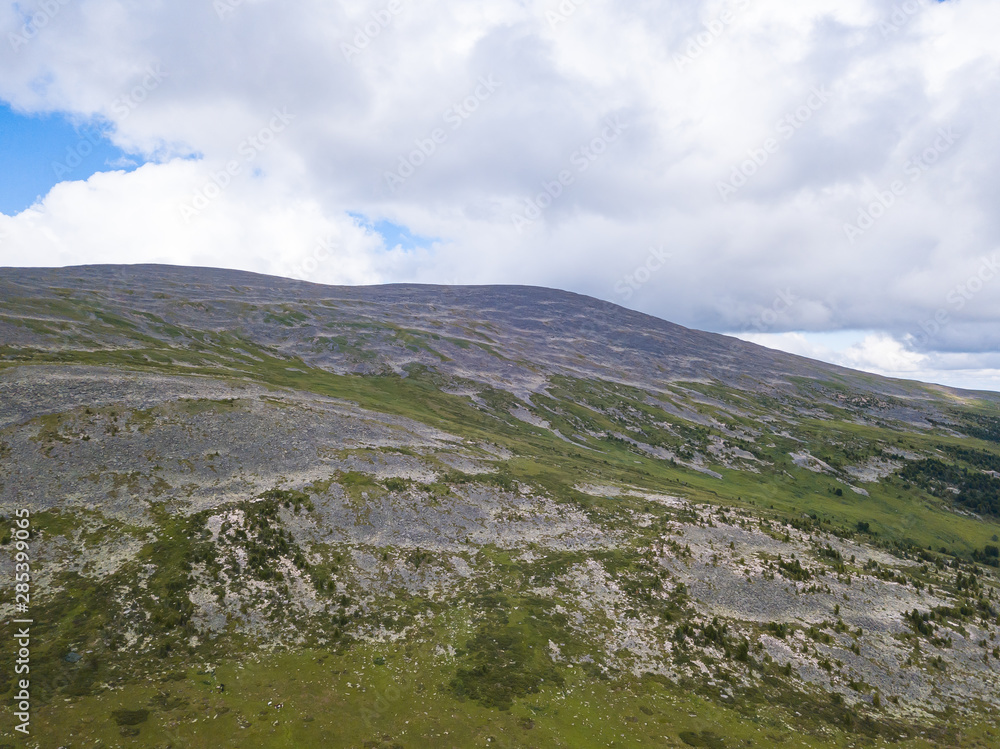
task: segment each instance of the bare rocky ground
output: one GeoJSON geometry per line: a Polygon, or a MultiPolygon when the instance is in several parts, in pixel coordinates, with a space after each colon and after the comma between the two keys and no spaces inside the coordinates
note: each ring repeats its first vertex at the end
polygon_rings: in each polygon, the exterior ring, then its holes
{"type": "MultiPolygon", "coordinates": [[[[401,654],[457,721],[470,701],[493,715],[523,708],[519,731],[543,724],[542,694],[565,700],[571,683],[649,697],[658,688],[731,711],[729,733],[680,731],[660,737],[662,746],[761,746],[737,737],[746,725],[774,723],[767,736],[805,734],[817,746],[872,746],[905,738],[912,746],[988,746],[1000,707],[1000,609],[997,553],[1000,425],[994,397],[884,380],[682,328],[575,295],[526,288],[332,288],[216,271],[87,268],[12,272],[0,280],[0,516],[27,507],[32,515],[32,582],[40,625],[39,680],[68,679],[47,698],[67,710],[150,681],[164,684],[186,669],[199,677],[214,671],[208,661],[255,663],[285,653],[337,658],[356,689],[366,653],[401,654]],[[972,725],[986,744],[965,740],[972,725]]],[[[13,616],[14,549],[7,534],[0,550],[0,616],[13,616]]],[[[166,726],[181,726],[168,697],[150,702],[166,726]]],[[[238,731],[264,723],[242,711],[238,731]]],[[[551,737],[537,746],[585,746],[551,737]]],[[[395,746],[380,733],[365,747],[395,746]]],[[[649,726],[654,712],[642,711],[635,725],[649,726]]]]}
{"type": "MultiPolygon", "coordinates": [[[[478,481],[448,487],[437,482],[457,465],[486,475],[495,470],[495,450],[402,418],[371,412],[346,402],[299,393],[192,377],[141,378],[100,368],[13,368],[0,374],[0,444],[4,445],[0,512],[27,505],[35,513],[56,509],[73,520],[68,531],[45,533],[35,549],[39,588],[55,593],[55,571],[71,569],[99,581],[128,565],[154,532],[154,506],[189,515],[205,513],[205,525],[225,569],[214,577],[203,566],[193,571],[194,642],[231,629],[259,637],[271,647],[306,642],[313,617],[380,611],[387,602],[412,596],[454,605],[491,583],[497,552],[522,552],[525,563],[553,554],[637,549],[663,584],[651,597],[667,605],[678,590],[686,590],[691,632],[724,621],[730,642],[746,638],[752,655],[790,668],[803,687],[839,693],[849,703],[879,700],[893,714],[926,718],[943,710],[978,711],[981,703],[1000,708],[1000,643],[996,624],[953,621],[940,628],[948,644],[935,645],[916,636],[904,617],[911,611],[955,605],[950,571],[829,534],[804,530],[668,495],[617,485],[581,485],[587,495],[635,497],[660,507],[669,518],[655,535],[632,533],[658,523],[659,514],[633,513],[630,524],[603,524],[527,485],[507,490],[478,481]],[[280,524],[315,566],[337,563],[333,592],[351,597],[346,607],[316,589],[315,581],[283,554],[278,561],[282,581],[247,579],[247,505],[273,489],[304,491],[312,507],[280,510],[280,524]],[[803,572],[793,574],[777,565],[797,559],[803,572]],[[280,618],[269,609],[276,598],[284,601],[280,618]],[[829,564],[834,554],[845,566],[839,573],[829,564]]],[[[685,642],[675,623],[637,604],[623,577],[597,559],[581,559],[532,592],[569,616],[570,627],[593,651],[568,658],[553,642],[554,660],[577,668],[596,660],[607,673],[659,674],[676,679],[709,678],[731,700],[733,690],[752,686],[754,677],[735,667],[721,644],[685,642]]],[[[119,597],[126,645],[140,650],[153,642],[141,634],[142,597],[119,597]]],[[[349,636],[378,642],[414,635],[421,623],[417,619],[402,626],[360,625],[349,636]]],[[[7,580],[13,571],[10,555],[1,556],[0,572],[7,580]]],[[[996,579],[981,582],[995,599],[996,579]]],[[[7,602],[0,615],[14,615],[7,602]]]]}

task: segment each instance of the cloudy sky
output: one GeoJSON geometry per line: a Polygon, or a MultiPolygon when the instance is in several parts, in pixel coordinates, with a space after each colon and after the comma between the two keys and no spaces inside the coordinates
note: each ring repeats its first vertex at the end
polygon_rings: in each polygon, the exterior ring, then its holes
{"type": "Polygon", "coordinates": [[[693,327],[730,333],[775,347],[890,375],[1000,390],[1000,47],[1000,4],[993,0],[659,0],[486,0],[464,4],[414,0],[280,2],[276,0],[25,0],[0,5],[0,266],[151,262],[230,267],[336,284],[396,282],[537,284],[582,292],[693,327]]]}

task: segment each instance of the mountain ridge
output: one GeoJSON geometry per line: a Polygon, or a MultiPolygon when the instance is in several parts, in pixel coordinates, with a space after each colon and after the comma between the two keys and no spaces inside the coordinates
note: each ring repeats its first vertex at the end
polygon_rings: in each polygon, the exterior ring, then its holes
{"type": "MultiPolygon", "coordinates": [[[[325,284],[273,276],[247,271],[202,267],[153,264],[130,265],[87,265],[58,268],[7,268],[6,278],[0,278],[0,294],[4,283],[24,284],[18,278],[35,280],[35,290],[46,285],[45,276],[54,274],[60,277],[79,275],[98,284],[91,291],[109,292],[108,282],[124,284],[131,278],[133,282],[183,283],[188,292],[198,287],[226,299],[227,286],[243,286],[245,291],[254,287],[244,283],[251,279],[265,283],[256,287],[288,294],[277,297],[258,296],[255,301],[275,303],[293,302],[297,293],[300,300],[343,300],[376,306],[408,303],[432,306],[430,299],[437,298],[439,304],[460,304],[466,308],[477,306],[480,311],[515,312],[535,305],[573,302],[609,315],[608,325],[599,325],[585,318],[579,321],[581,331],[599,333],[606,341],[616,322],[627,322],[631,328],[646,322],[659,329],[675,350],[660,353],[675,354],[685,347],[708,349],[704,354],[734,354],[772,364],[777,372],[783,362],[787,371],[799,370],[815,376],[841,376],[851,379],[854,387],[864,389],[864,381],[872,378],[883,385],[884,393],[904,394],[907,385],[918,385],[960,395],[967,394],[1000,401],[1000,394],[878,375],[773,349],[727,335],[689,328],[649,314],[576,292],[538,286],[511,284],[472,285],[464,286],[400,283],[350,286],[325,284]],[[518,295],[519,307],[511,309],[512,295],[518,295]],[[208,284],[203,277],[208,274],[216,283],[208,284]],[[493,307],[482,307],[484,299],[492,303],[493,307]],[[502,299],[507,301],[506,310],[498,303],[502,299]]],[[[713,370],[709,376],[719,376],[713,370]]]]}
{"type": "MultiPolygon", "coordinates": [[[[138,268],[15,269],[0,276],[0,515],[7,529],[18,512],[31,514],[33,691],[38,736],[44,745],[230,746],[461,747],[751,746],[786,747],[989,747],[1000,737],[1000,408],[993,396],[859,373],[683,327],[580,295],[528,287],[329,287],[236,272],[147,266],[138,268]]],[[[0,616],[14,618],[14,557],[11,531],[0,531],[0,616]]],[[[12,652],[0,648],[0,696],[14,695],[12,652]]]]}

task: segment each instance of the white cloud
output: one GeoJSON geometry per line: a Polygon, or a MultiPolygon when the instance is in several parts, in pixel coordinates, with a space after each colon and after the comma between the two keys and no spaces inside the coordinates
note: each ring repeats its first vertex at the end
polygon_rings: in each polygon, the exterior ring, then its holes
{"type": "Polygon", "coordinates": [[[954,353],[919,353],[909,345],[886,334],[863,331],[845,331],[837,334],[818,334],[799,332],[773,333],[744,333],[737,336],[743,340],[801,356],[825,361],[849,368],[897,378],[916,380],[972,389],[1000,390],[1000,353],[982,354],[954,353]]]}
{"type": "Polygon", "coordinates": [[[268,185],[251,179],[233,184],[186,222],[181,211],[212,182],[204,163],[178,159],[162,164],[147,164],[132,172],[97,173],[88,180],[59,183],[41,202],[12,218],[0,214],[0,236],[4,237],[2,248],[19,247],[30,265],[55,266],[80,263],[126,263],[151,262],[227,267],[302,278],[319,272],[332,283],[362,284],[378,282],[401,252],[385,250],[381,237],[345,216],[331,220],[314,200],[276,201],[268,185]]]}
{"type": "MultiPolygon", "coordinates": [[[[153,154],[161,163],[57,187],[40,206],[7,220],[0,264],[150,261],[191,262],[290,274],[328,234],[342,237],[343,259],[318,264],[311,278],[325,282],[421,281],[522,282],[573,288],[693,326],[717,330],[769,332],[868,329],[881,335],[852,354],[859,365],[948,373],[944,353],[982,358],[1000,347],[1000,285],[987,284],[958,309],[948,296],[1000,248],[1000,147],[993,124],[1000,118],[999,49],[991,36],[1000,25],[1000,5],[980,0],[912,3],[916,11],[894,19],[895,0],[822,0],[796,4],[767,0],[619,4],[604,0],[585,0],[553,26],[547,13],[567,6],[553,0],[490,0],[471,6],[403,0],[386,21],[388,1],[284,4],[271,0],[236,2],[222,20],[206,0],[126,5],[116,0],[68,2],[26,45],[0,45],[0,96],[27,110],[101,114],[116,123],[118,143],[153,154]],[[211,174],[239,155],[240,143],[267,125],[274,108],[287,108],[295,119],[191,225],[175,211],[211,174]],[[426,251],[392,252],[347,216],[349,211],[392,221],[442,241],[426,251]],[[518,233],[509,219],[566,169],[574,180],[531,226],[518,233]],[[447,137],[397,190],[386,190],[385,175],[439,128],[447,137]],[[627,124],[624,134],[581,171],[573,159],[600,134],[608,116],[627,124]],[[625,297],[615,287],[661,245],[672,257],[625,297]],[[445,114],[472,97],[483,75],[502,84],[454,129],[445,114]],[[158,64],[166,78],[126,115],[116,106],[158,64]],[[736,193],[722,200],[718,185],[755,157],[760,163],[736,193]],[[863,211],[885,213],[852,244],[843,230],[863,211]],[[955,140],[930,163],[919,161],[946,127],[955,140]],[[871,207],[896,180],[905,187],[886,210],[871,207]],[[341,44],[355,44],[362,33],[365,48],[347,60],[341,44]],[[949,318],[931,335],[924,329],[942,309],[949,318]],[[774,300],[783,294],[797,300],[775,313],[774,300]],[[374,12],[379,33],[366,34],[374,12]],[[174,159],[200,153],[202,161],[174,159]]],[[[11,5],[0,6],[0,31],[18,32],[23,20],[11,5]]]]}

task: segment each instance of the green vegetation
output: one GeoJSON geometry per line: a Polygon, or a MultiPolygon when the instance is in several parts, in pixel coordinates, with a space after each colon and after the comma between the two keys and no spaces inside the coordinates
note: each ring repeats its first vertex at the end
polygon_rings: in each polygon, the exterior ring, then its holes
{"type": "MultiPolygon", "coordinates": [[[[259,580],[283,579],[282,573],[275,565],[281,557],[290,557],[297,568],[304,570],[308,568],[305,557],[288,532],[279,521],[279,501],[284,501],[288,507],[293,503],[284,493],[273,490],[266,495],[274,495],[262,501],[242,503],[240,507],[244,514],[244,522],[233,530],[234,539],[241,542],[246,551],[246,570],[259,580]]],[[[238,580],[244,571],[234,561],[230,567],[230,574],[238,580]]],[[[302,501],[294,505],[297,512],[302,501]]],[[[223,531],[228,530],[224,525],[223,531]]]]}
{"type": "MultiPolygon", "coordinates": [[[[714,382],[652,382],[646,387],[558,374],[529,398],[448,374],[441,365],[464,353],[488,360],[514,356],[471,324],[447,335],[344,316],[336,301],[257,306],[221,301],[234,323],[266,323],[266,345],[244,333],[196,330],[153,315],[110,312],[89,295],[60,296],[49,303],[7,299],[0,308],[46,316],[29,329],[61,339],[60,347],[0,347],[0,370],[18,365],[101,365],[132,373],[201,376],[271,389],[278,409],[286,389],[345,401],[448,433],[448,441],[422,437],[392,449],[358,437],[353,447],[328,449],[329,467],[302,480],[269,473],[264,486],[214,502],[144,471],[98,467],[84,480],[109,482],[109,500],[125,491],[147,514],[143,528],[105,519],[100,510],[39,512],[32,517],[37,538],[90,548],[110,537],[129,539],[139,551],[108,562],[110,571],[60,569],[37,603],[33,668],[41,745],[119,743],[127,736],[151,746],[552,746],[839,747],[893,744],[904,747],[993,745],[998,737],[994,713],[944,714],[902,721],[891,697],[855,678],[844,664],[868,646],[841,606],[877,581],[917,596],[942,596],[893,620],[896,638],[913,648],[912,665],[947,673],[957,637],[980,637],[986,666],[995,667],[998,586],[1000,506],[1000,420],[986,404],[948,405],[939,428],[916,431],[882,414],[912,405],[906,399],[872,395],[840,382],[796,378],[793,387],[738,391],[714,382]],[[718,572],[822,603],[819,618],[778,612],[750,621],[705,611],[704,599],[727,582],[718,572]],[[444,519],[438,533],[388,533],[370,518],[383,511],[422,513],[430,506],[444,519]],[[525,521],[517,503],[531,497],[553,506],[552,523],[567,523],[557,545],[525,521]],[[824,691],[761,645],[773,641],[852,694],[824,691]],[[321,522],[346,512],[365,528],[360,540],[316,539],[321,522]],[[306,348],[338,358],[338,375],[289,354],[294,335],[309,336],[306,348]],[[391,454],[436,474],[430,478],[391,477],[378,460],[391,454]],[[228,606],[224,625],[212,630],[199,620],[198,597],[228,606]],[[525,531],[512,542],[476,543],[469,538],[504,523],[525,531]],[[786,550],[744,554],[740,533],[758,533],[786,550]],[[474,512],[463,501],[481,494],[503,497],[503,510],[474,512]],[[647,649],[670,648],[670,669],[648,668],[647,649]],[[723,543],[694,540],[722,526],[732,533],[723,543]],[[384,349],[407,352],[401,375],[384,349]],[[873,553],[857,560],[846,544],[858,543],[873,553]],[[830,466],[805,468],[802,452],[830,466]],[[575,537],[589,522],[600,534],[575,537]],[[974,440],[955,437],[958,425],[974,440]]],[[[236,417],[256,407],[255,397],[218,399],[186,398],[148,409],[85,407],[32,420],[30,444],[53,460],[82,442],[236,417]]],[[[12,659],[3,651],[0,667],[10,675],[12,659]]],[[[9,697],[14,683],[5,675],[0,692],[9,697]]],[[[0,440],[0,460],[12,449],[0,440]]],[[[3,528],[5,553],[13,537],[3,528]]]]}
{"type": "Polygon", "coordinates": [[[954,495],[954,502],[983,515],[1000,516],[1000,478],[995,478],[976,469],[971,469],[945,463],[937,459],[932,458],[908,463],[899,475],[906,481],[911,482],[927,490],[936,496],[954,495]]]}
{"type": "Polygon", "coordinates": [[[354,746],[386,747],[467,746],[602,748],[621,743],[623,734],[647,746],[713,746],[708,741],[727,747],[751,746],[845,749],[851,744],[881,738],[902,749],[930,749],[934,747],[989,747],[998,734],[987,721],[968,721],[960,732],[896,724],[873,736],[864,730],[866,724],[847,707],[807,700],[769,703],[760,696],[748,695],[739,708],[659,679],[622,677],[611,683],[571,671],[560,686],[544,686],[506,711],[485,707],[474,701],[457,702],[447,685],[448,671],[424,646],[412,643],[390,653],[382,646],[358,646],[345,653],[308,649],[240,662],[221,662],[210,671],[196,666],[132,685],[127,692],[106,691],[76,699],[76,709],[68,712],[60,705],[47,705],[38,709],[36,739],[44,746],[58,746],[70,730],[75,742],[119,744],[123,727],[138,729],[137,739],[147,746],[223,747],[354,746]],[[800,724],[826,726],[821,734],[804,733],[789,727],[800,724]],[[817,712],[842,722],[825,722],[817,712]]]}
{"type": "Polygon", "coordinates": [[[510,711],[514,699],[538,693],[542,686],[561,686],[564,682],[562,675],[557,671],[547,651],[546,643],[554,636],[566,639],[566,631],[556,633],[558,617],[545,616],[536,602],[535,610],[544,616],[520,616],[520,622],[512,623],[499,595],[486,602],[489,607],[484,621],[466,646],[463,661],[467,664],[460,667],[449,686],[457,697],[473,699],[486,707],[510,711]]]}
{"type": "Polygon", "coordinates": [[[960,418],[964,423],[964,427],[970,436],[986,441],[996,443],[1000,443],[1000,417],[981,413],[973,411],[960,413],[960,418]]]}

